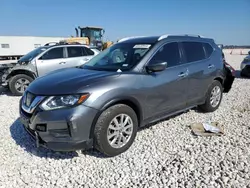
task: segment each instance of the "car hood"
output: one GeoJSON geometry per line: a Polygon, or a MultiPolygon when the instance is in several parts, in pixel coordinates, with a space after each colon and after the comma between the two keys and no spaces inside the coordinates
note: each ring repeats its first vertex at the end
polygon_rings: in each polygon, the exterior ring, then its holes
{"type": "Polygon", "coordinates": [[[27,90],[37,95],[57,95],[66,94],[79,93],[81,89],[82,89],[91,85],[92,84],[97,83],[95,82],[105,81],[105,79],[111,79],[120,75],[120,73],[116,72],[100,71],[90,70],[78,68],[66,68],[68,69],[64,69],[57,71],[55,71],[45,76],[40,77],[33,81],[29,86],[27,90]]]}

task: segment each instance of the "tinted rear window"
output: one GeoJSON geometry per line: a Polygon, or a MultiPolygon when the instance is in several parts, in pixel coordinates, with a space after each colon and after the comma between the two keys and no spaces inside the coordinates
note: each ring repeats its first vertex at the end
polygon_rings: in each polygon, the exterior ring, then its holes
{"type": "Polygon", "coordinates": [[[206,58],[205,53],[203,48],[203,44],[199,42],[182,42],[186,57],[188,63],[191,62],[202,60],[206,58]]]}
{"type": "Polygon", "coordinates": [[[85,51],[86,51],[87,55],[94,55],[94,53],[91,49],[84,47],[85,51]]]}
{"type": "Polygon", "coordinates": [[[83,51],[82,47],[67,47],[68,51],[68,57],[78,57],[83,56],[83,51]]]}

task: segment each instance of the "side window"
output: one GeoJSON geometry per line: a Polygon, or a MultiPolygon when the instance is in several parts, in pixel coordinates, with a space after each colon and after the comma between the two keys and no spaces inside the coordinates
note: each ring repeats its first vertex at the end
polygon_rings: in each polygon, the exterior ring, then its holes
{"type": "Polygon", "coordinates": [[[212,46],[208,43],[203,43],[203,45],[205,49],[207,57],[207,58],[210,57],[213,52],[213,50],[212,46]]]}
{"type": "Polygon", "coordinates": [[[1,44],[1,47],[4,48],[10,48],[10,45],[8,44],[1,44]]]}
{"type": "Polygon", "coordinates": [[[83,51],[81,47],[67,47],[68,52],[68,56],[69,58],[72,57],[78,57],[83,56],[83,51]]]}
{"type": "Polygon", "coordinates": [[[180,56],[178,44],[177,42],[173,42],[171,43],[165,44],[153,57],[150,61],[149,64],[153,64],[163,62],[167,62],[167,67],[170,67],[178,65],[180,62],[180,56]]]}
{"type": "Polygon", "coordinates": [[[94,55],[94,53],[91,49],[84,47],[85,51],[86,51],[87,55],[94,55]]]}
{"type": "Polygon", "coordinates": [[[45,60],[56,59],[63,58],[63,47],[57,47],[59,48],[54,48],[46,52],[41,58],[41,59],[45,60]]]}
{"type": "Polygon", "coordinates": [[[198,42],[182,42],[186,57],[188,63],[191,62],[198,61],[206,58],[205,55],[205,54],[202,43],[198,42]]]}

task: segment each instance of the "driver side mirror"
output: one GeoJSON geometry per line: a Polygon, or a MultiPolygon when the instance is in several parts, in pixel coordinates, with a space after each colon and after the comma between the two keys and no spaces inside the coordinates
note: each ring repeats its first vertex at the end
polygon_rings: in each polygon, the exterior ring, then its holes
{"type": "Polygon", "coordinates": [[[250,55],[250,51],[248,51],[248,55],[250,55]]]}
{"type": "Polygon", "coordinates": [[[147,72],[159,72],[165,70],[167,67],[167,62],[159,62],[161,63],[156,63],[151,65],[147,65],[146,68],[147,72]]]}

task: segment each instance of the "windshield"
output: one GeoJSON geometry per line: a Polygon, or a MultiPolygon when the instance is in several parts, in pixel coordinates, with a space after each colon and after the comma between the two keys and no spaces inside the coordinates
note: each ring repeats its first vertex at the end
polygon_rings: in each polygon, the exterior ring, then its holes
{"type": "Polygon", "coordinates": [[[100,30],[87,30],[83,29],[82,32],[81,36],[84,37],[88,37],[92,38],[89,40],[93,41],[94,40],[101,41],[102,33],[102,31],[100,30]]]}
{"type": "Polygon", "coordinates": [[[94,57],[80,68],[87,69],[95,70],[114,71],[128,71],[132,69],[133,67],[139,63],[141,59],[142,59],[152,46],[152,44],[147,44],[127,43],[118,43],[103,51],[94,57]]]}
{"type": "Polygon", "coordinates": [[[35,49],[30,52],[19,59],[19,62],[26,61],[30,61],[38,55],[47,49],[49,47],[39,47],[35,49]]]}

